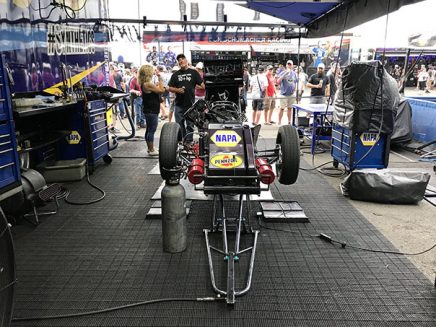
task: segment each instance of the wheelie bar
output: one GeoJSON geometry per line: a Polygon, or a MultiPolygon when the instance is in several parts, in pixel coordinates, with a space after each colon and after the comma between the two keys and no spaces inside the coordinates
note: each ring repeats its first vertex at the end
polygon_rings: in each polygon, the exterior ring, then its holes
{"type": "MultiPolygon", "coordinates": [[[[242,217],[243,195],[240,195],[239,204],[239,216],[237,220],[237,226],[235,231],[236,235],[234,251],[229,251],[227,241],[227,217],[225,216],[223,199],[220,195],[223,216],[221,222],[221,226],[223,235],[223,250],[215,248],[210,244],[208,234],[211,232],[218,231],[218,228],[214,228],[214,230],[204,229],[205,238],[207,250],[211,282],[213,288],[216,293],[226,296],[226,303],[234,305],[236,296],[241,296],[248,292],[251,286],[251,282],[254,268],[254,263],[256,251],[257,241],[259,231],[253,231],[254,235],[253,246],[241,250],[239,249],[240,237],[242,226],[242,217]],[[216,284],[213,263],[211,249],[223,255],[226,262],[227,260],[227,286],[226,290],[219,289],[216,284]],[[251,255],[249,263],[246,283],[244,289],[237,291],[235,285],[235,262],[239,262],[239,256],[247,251],[251,251],[251,255]]],[[[249,201],[249,195],[245,198],[249,201]]]]}

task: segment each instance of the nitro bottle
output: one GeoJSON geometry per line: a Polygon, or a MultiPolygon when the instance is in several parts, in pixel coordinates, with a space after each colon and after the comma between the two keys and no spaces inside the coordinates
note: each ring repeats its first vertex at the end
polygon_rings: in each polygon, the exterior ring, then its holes
{"type": "Polygon", "coordinates": [[[161,192],[162,210],[162,225],[163,245],[163,249],[165,252],[176,253],[184,251],[186,249],[187,241],[187,228],[185,204],[185,189],[178,181],[172,180],[167,180],[165,185],[161,192]]]}

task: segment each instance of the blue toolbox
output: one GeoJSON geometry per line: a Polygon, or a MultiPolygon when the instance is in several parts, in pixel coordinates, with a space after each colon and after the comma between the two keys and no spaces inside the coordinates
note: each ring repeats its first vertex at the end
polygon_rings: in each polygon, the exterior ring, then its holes
{"type": "Polygon", "coordinates": [[[71,133],[65,139],[61,146],[61,159],[65,160],[81,158],[87,158],[88,164],[92,170],[97,161],[102,158],[106,163],[110,163],[112,160],[111,156],[108,154],[110,149],[109,144],[110,140],[109,135],[109,129],[106,117],[106,102],[102,100],[87,101],[83,110],[78,110],[73,116],[71,122],[71,133]]]}
{"type": "Polygon", "coordinates": [[[21,186],[20,163],[18,156],[14,122],[12,114],[12,108],[10,91],[9,86],[8,73],[4,64],[4,59],[0,54],[0,200],[21,191],[22,186],[21,186]]]}
{"type": "Polygon", "coordinates": [[[351,171],[355,169],[366,168],[386,168],[388,165],[390,146],[390,136],[380,133],[369,132],[357,133],[350,129],[344,128],[335,123],[332,130],[332,141],[331,153],[334,160],[334,166],[338,167],[338,163],[342,163],[347,169],[351,171]]]}
{"type": "Polygon", "coordinates": [[[89,164],[94,165],[97,160],[103,158],[106,163],[108,161],[109,143],[109,133],[108,126],[106,118],[106,111],[107,109],[105,100],[95,100],[87,102],[87,110],[86,114],[88,122],[90,141],[88,150],[89,152],[88,160],[89,164]]]}

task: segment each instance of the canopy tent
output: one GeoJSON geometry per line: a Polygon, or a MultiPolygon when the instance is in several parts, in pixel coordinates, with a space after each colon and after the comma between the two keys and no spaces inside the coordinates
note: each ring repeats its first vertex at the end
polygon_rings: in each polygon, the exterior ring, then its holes
{"type": "Polygon", "coordinates": [[[307,29],[305,37],[313,38],[317,38],[329,36],[337,34],[343,31],[395,11],[406,5],[417,3],[424,0],[388,0],[384,1],[376,0],[304,0],[291,1],[279,0],[264,1],[260,0],[248,0],[244,6],[259,12],[279,18],[284,19],[307,29]]]}

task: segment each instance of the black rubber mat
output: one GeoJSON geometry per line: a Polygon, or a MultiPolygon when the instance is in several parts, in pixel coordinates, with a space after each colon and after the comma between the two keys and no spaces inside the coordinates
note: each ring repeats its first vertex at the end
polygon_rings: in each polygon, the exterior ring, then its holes
{"type": "MultiPolygon", "coordinates": [[[[262,229],[259,238],[252,287],[248,294],[237,299],[236,305],[232,308],[223,303],[176,302],[155,304],[78,318],[17,322],[12,326],[309,326],[436,326],[436,290],[428,279],[405,257],[376,253],[363,252],[330,244],[309,236],[323,232],[335,238],[366,247],[395,250],[391,244],[335,190],[318,173],[301,172],[298,182],[291,186],[274,185],[271,190],[278,200],[294,200],[299,202],[310,220],[310,224],[268,224],[274,228],[290,229],[291,233],[262,229]]],[[[106,191],[106,199],[93,205],[85,206],[73,206],[63,203],[57,216],[41,217],[41,223],[36,229],[25,224],[14,227],[18,278],[14,317],[57,315],[96,310],[159,298],[193,298],[214,295],[210,283],[203,228],[209,228],[211,203],[193,200],[188,226],[188,246],[185,252],[178,254],[162,253],[161,221],[144,219],[146,211],[151,204],[149,200],[161,182],[159,175],[146,175],[156,162],[155,159],[115,159],[111,165],[98,165],[90,180],[106,191]]],[[[100,196],[83,181],[67,185],[71,191],[71,200],[88,200],[100,196]]],[[[122,143],[113,156],[139,156],[144,154],[145,142],[122,143]]],[[[255,214],[259,207],[255,204],[251,213],[251,221],[256,228],[255,214]]],[[[230,202],[228,210],[236,214],[236,203],[230,202]]],[[[243,279],[245,270],[236,267],[238,277],[243,279]]],[[[244,235],[244,245],[249,245],[252,236],[244,235]]],[[[219,246],[219,235],[213,235],[214,244],[219,246]]]]}

